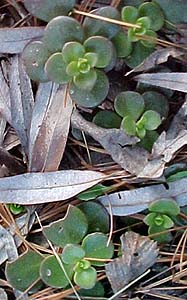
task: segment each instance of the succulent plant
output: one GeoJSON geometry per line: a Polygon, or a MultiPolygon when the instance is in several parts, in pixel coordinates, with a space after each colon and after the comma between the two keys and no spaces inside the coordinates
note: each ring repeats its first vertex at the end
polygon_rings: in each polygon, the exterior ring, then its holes
{"type": "Polygon", "coordinates": [[[145,224],[149,226],[148,233],[151,235],[157,233],[161,233],[160,235],[153,236],[154,239],[160,242],[166,242],[170,241],[172,237],[170,233],[162,233],[163,230],[164,231],[174,226],[174,221],[171,219],[178,215],[180,211],[180,209],[177,203],[173,199],[170,198],[166,199],[161,199],[154,202],[149,206],[149,212],[150,212],[144,219],[145,224]]]}
{"type": "Polygon", "coordinates": [[[152,131],[158,128],[158,127],[161,123],[161,118],[159,113],[154,110],[149,109],[145,111],[146,108],[144,99],[139,93],[130,91],[126,91],[121,93],[116,97],[114,106],[117,113],[122,117],[123,117],[121,125],[124,130],[125,130],[127,134],[131,135],[135,135],[142,139],[146,136],[146,132],[148,131],[152,131]]]}

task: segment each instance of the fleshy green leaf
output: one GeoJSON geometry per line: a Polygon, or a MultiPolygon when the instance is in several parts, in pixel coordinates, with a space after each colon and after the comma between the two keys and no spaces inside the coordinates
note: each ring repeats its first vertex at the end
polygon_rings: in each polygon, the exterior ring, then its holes
{"type": "Polygon", "coordinates": [[[62,255],[62,259],[64,263],[69,264],[75,264],[79,261],[85,256],[85,252],[83,248],[79,245],[71,244],[67,244],[63,249],[62,255]]]}
{"type": "Polygon", "coordinates": [[[165,214],[171,216],[175,216],[179,214],[180,210],[179,206],[178,205],[175,200],[174,200],[170,198],[166,199],[164,199],[166,198],[155,201],[151,204],[150,203],[149,209],[151,212],[155,212],[165,214]]]}
{"type": "Polygon", "coordinates": [[[156,235],[151,238],[160,243],[166,243],[171,241],[172,240],[172,236],[170,232],[166,233],[162,233],[161,232],[166,230],[161,226],[157,226],[153,225],[155,226],[150,226],[148,230],[148,234],[151,235],[156,233],[160,233],[159,235],[156,235]]]}
{"type": "Polygon", "coordinates": [[[126,22],[130,23],[134,23],[132,24],[136,23],[136,21],[138,17],[138,9],[136,7],[132,6],[126,6],[122,8],[121,15],[121,19],[126,22]]]}
{"type": "Polygon", "coordinates": [[[167,182],[173,182],[179,180],[183,178],[186,178],[187,176],[187,171],[179,171],[181,172],[177,172],[177,173],[172,175],[167,178],[167,182]]]}
{"type": "Polygon", "coordinates": [[[96,82],[97,78],[97,74],[95,70],[91,69],[89,72],[83,73],[78,74],[78,75],[73,78],[73,81],[76,87],[82,90],[84,90],[91,91],[93,88],[96,82]]]}
{"type": "Polygon", "coordinates": [[[154,225],[154,221],[157,214],[158,213],[152,212],[154,213],[149,213],[143,220],[146,225],[150,226],[154,225]]]}
{"type": "Polygon", "coordinates": [[[114,105],[116,111],[121,117],[129,116],[136,121],[140,116],[142,113],[144,109],[144,100],[142,96],[139,93],[130,91],[125,91],[127,92],[122,92],[116,97],[114,105]]]}
{"type": "Polygon", "coordinates": [[[131,52],[129,56],[125,58],[125,63],[131,68],[135,68],[137,66],[154,51],[154,48],[145,47],[142,43],[142,41],[140,42],[134,43],[132,52],[131,52]]]}
{"type": "Polygon", "coordinates": [[[83,57],[85,53],[85,50],[83,45],[77,42],[68,42],[63,46],[62,53],[64,62],[68,64],[73,61],[77,61],[78,59],[83,57]]]}
{"type": "Polygon", "coordinates": [[[109,84],[108,79],[104,72],[96,70],[97,78],[97,79],[94,86],[91,91],[86,90],[82,90],[76,87],[74,83],[71,83],[70,88],[70,95],[73,101],[77,104],[84,107],[94,107],[99,105],[106,97],[108,93],[109,88],[109,84]]]}
{"type": "MultiPolygon", "coordinates": [[[[97,232],[99,233],[93,233],[88,235],[83,239],[82,246],[85,251],[85,256],[89,258],[108,259],[110,259],[113,255],[114,251],[114,247],[111,241],[107,247],[108,239],[107,235],[97,232]]],[[[105,264],[105,262],[97,261],[91,261],[91,264],[97,266],[101,266],[105,264]]]]}
{"type": "Polygon", "coordinates": [[[86,50],[86,52],[92,52],[97,54],[98,55],[96,64],[95,66],[99,68],[103,68],[109,65],[112,60],[113,54],[114,48],[113,50],[113,45],[111,42],[111,41],[104,37],[100,36],[89,37],[84,43],[84,46],[86,50]]]}
{"type": "Polygon", "coordinates": [[[48,0],[24,0],[24,4],[27,10],[34,16],[35,16],[40,19],[48,22],[49,21],[53,18],[60,15],[67,15],[70,10],[74,7],[76,1],[74,0],[52,0],[54,1],[48,0]]]}
{"type": "Polygon", "coordinates": [[[187,23],[187,13],[186,15],[187,8],[187,4],[186,0],[174,0],[176,1],[170,0],[154,0],[163,10],[167,20],[175,24],[183,23],[187,23]]]}
{"type": "Polygon", "coordinates": [[[46,46],[52,53],[62,51],[63,46],[68,42],[75,41],[82,42],[84,35],[83,30],[79,22],[76,20],[70,17],[64,16],[60,16],[51,20],[46,26],[43,39],[46,46]]]}
{"type": "Polygon", "coordinates": [[[95,67],[97,63],[98,59],[98,57],[97,53],[89,52],[85,54],[84,57],[88,62],[91,68],[95,67]]]}
{"type": "MultiPolygon", "coordinates": [[[[83,23],[83,28],[84,26],[85,32],[87,37],[96,35],[98,36],[102,36],[110,39],[111,38],[115,36],[120,29],[121,28],[117,25],[108,23],[108,22],[94,19],[87,17],[86,17],[83,23]]],[[[120,19],[120,15],[117,9],[111,6],[107,6],[105,7],[99,8],[92,11],[92,13],[97,15],[113,19],[118,20],[120,19]]]]}
{"type": "Polygon", "coordinates": [[[82,289],[79,291],[79,295],[83,297],[104,297],[105,293],[105,292],[104,288],[101,282],[99,281],[97,281],[95,285],[92,289],[82,289]]]}
{"type": "Polygon", "coordinates": [[[142,95],[144,99],[145,106],[145,110],[151,110],[155,111],[159,113],[161,117],[166,118],[168,115],[169,110],[169,106],[167,98],[162,94],[158,92],[154,91],[148,91],[142,94],[142,95]]]}
{"type": "Polygon", "coordinates": [[[155,111],[151,110],[149,110],[145,112],[142,116],[140,121],[138,122],[143,122],[144,126],[145,129],[148,130],[154,130],[158,128],[161,123],[161,119],[159,114],[155,111]]]}
{"type": "Polygon", "coordinates": [[[26,210],[25,206],[17,204],[9,204],[7,205],[12,214],[17,215],[21,213],[26,211],[26,210]]]}
{"type": "Polygon", "coordinates": [[[109,111],[103,110],[104,111],[99,111],[95,116],[93,120],[94,123],[98,126],[105,128],[120,128],[121,122],[122,121],[121,117],[114,112],[113,111],[109,111]]]}
{"type": "Polygon", "coordinates": [[[146,131],[146,134],[144,138],[140,140],[142,141],[139,142],[139,146],[140,145],[144,148],[150,152],[151,152],[154,142],[156,141],[159,136],[159,134],[155,131],[146,131]]]}
{"type": "Polygon", "coordinates": [[[95,268],[91,267],[85,270],[80,271],[82,272],[75,272],[74,276],[74,280],[77,285],[82,288],[86,289],[90,289],[94,287],[96,283],[97,276],[97,272],[96,272],[95,268]]]}
{"type": "Polygon", "coordinates": [[[143,44],[142,45],[148,48],[154,48],[156,44],[157,40],[156,41],[157,35],[153,30],[146,30],[145,35],[146,35],[146,39],[141,39],[141,41],[139,41],[143,44]]]}
{"type": "Polygon", "coordinates": [[[43,257],[36,252],[30,250],[20,256],[15,261],[7,263],[5,273],[6,273],[6,277],[8,281],[11,285],[14,288],[21,291],[24,291],[36,281],[40,279],[39,271],[40,265],[43,259],[43,257]]]}
{"type": "Polygon", "coordinates": [[[136,123],[132,117],[131,116],[127,116],[123,118],[122,123],[121,122],[122,127],[128,135],[136,135],[136,123]]]}
{"type": "Polygon", "coordinates": [[[164,16],[163,12],[161,8],[157,3],[151,2],[146,2],[142,4],[141,4],[138,10],[139,14],[139,16],[143,17],[145,16],[149,17],[151,21],[150,28],[151,29],[155,31],[157,31],[161,29],[164,24],[164,16]]]}
{"type": "Polygon", "coordinates": [[[162,215],[164,221],[163,226],[166,230],[167,229],[170,228],[174,226],[174,223],[172,219],[166,215],[162,215]]]}
{"type": "MultiPolygon", "coordinates": [[[[68,286],[69,282],[58,261],[57,262],[57,258],[53,255],[54,256],[49,256],[45,258],[41,264],[40,269],[40,276],[42,280],[46,285],[56,288],[63,288],[67,286],[68,286]]],[[[70,280],[72,279],[73,273],[73,269],[72,265],[68,265],[63,263],[60,257],[59,257],[64,268],[70,280]]]]}
{"type": "Polygon", "coordinates": [[[22,57],[26,70],[27,73],[32,80],[37,81],[44,82],[49,81],[49,79],[46,74],[44,70],[44,66],[47,60],[51,54],[50,53],[46,48],[43,42],[39,41],[34,41],[30,43],[24,48],[24,49],[22,53],[22,57]]]}
{"type": "Polygon", "coordinates": [[[109,190],[110,190],[110,187],[103,186],[102,184],[98,184],[81,193],[77,195],[77,198],[80,200],[86,201],[90,200],[94,200],[95,199],[99,196],[103,194],[109,190]]]}
{"type": "Polygon", "coordinates": [[[146,131],[144,127],[138,127],[137,125],[136,130],[136,135],[141,139],[143,139],[145,137],[146,133],[146,131]]]}
{"type": "Polygon", "coordinates": [[[69,63],[66,68],[66,73],[71,77],[75,76],[79,74],[79,71],[77,61],[73,61],[69,63]]]}
{"type": "Polygon", "coordinates": [[[50,56],[45,65],[45,71],[48,77],[49,78],[53,81],[57,83],[62,84],[67,83],[71,78],[66,72],[66,68],[67,66],[63,59],[62,53],[56,53],[50,56]]]}
{"type": "Polygon", "coordinates": [[[110,220],[109,215],[106,209],[99,203],[94,202],[90,201],[92,202],[85,202],[78,205],[78,209],[79,207],[83,212],[87,218],[88,222],[88,233],[98,232],[107,233],[109,232],[110,220]]]}
{"type": "Polygon", "coordinates": [[[112,44],[113,43],[117,53],[117,55],[120,59],[121,58],[127,57],[131,53],[132,49],[132,44],[130,40],[128,39],[127,34],[123,31],[119,31],[112,40],[112,44]]]}
{"type": "Polygon", "coordinates": [[[86,217],[79,208],[70,205],[68,209],[67,213],[63,219],[57,221],[52,223],[48,226],[44,227],[44,233],[48,239],[56,245],[62,247],[69,243],[75,244],[80,242],[86,233],[87,232],[88,224],[86,217]]]}
{"type": "Polygon", "coordinates": [[[137,27],[136,32],[136,33],[141,34],[142,34],[142,35],[146,33],[146,29],[147,31],[150,27],[151,21],[149,17],[141,17],[140,19],[139,17],[136,23],[136,24],[141,26],[141,27],[139,30],[137,27]]]}

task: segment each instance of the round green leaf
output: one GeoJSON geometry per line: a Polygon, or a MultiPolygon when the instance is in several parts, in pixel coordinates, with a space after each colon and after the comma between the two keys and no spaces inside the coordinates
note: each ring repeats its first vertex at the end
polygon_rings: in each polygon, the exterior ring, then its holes
{"type": "Polygon", "coordinates": [[[128,135],[136,135],[136,123],[132,117],[131,116],[127,116],[123,118],[121,125],[122,127],[128,135]]]}
{"type": "Polygon", "coordinates": [[[98,55],[96,64],[95,66],[99,68],[103,68],[109,65],[112,60],[113,54],[113,45],[111,42],[111,41],[104,37],[100,36],[95,36],[87,39],[84,43],[84,45],[86,52],[92,52],[97,54],[98,55]]]}
{"type": "Polygon", "coordinates": [[[71,77],[79,75],[79,70],[77,61],[73,61],[69,63],[66,68],[66,73],[71,77]]]}
{"type": "Polygon", "coordinates": [[[136,7],[132,6],[126,6],[122,8],[121,14],[121,18],[124,22],[133,23],[133,24],[137,22],[136,21],[138,17],[138,9],[136,7]]]}
{"type": "Polygon", "coordinates": [[[112,43],[113,43],[117,53],[117,55],[119,58],[123,58],[128,56],[131,53],[132,49],[132,44],[130,40],[128,39],[127,34],[123,31],[121,31],[117,33],[113,39],[112,37],[112,43]]]}
{"type": "Polygon", "coordinates": [[[66,214],[64,218],[55,222],[51,223],[49,226],[45,226],[44,229],[44,233],[49,240],[56,245],[60,247],[64,247],[66,244],[70,243],[75,244],[80,242],[87,232],[88,224],[86,217],[79,208],[70,205],[66,214]]]}
{"type": "Polygon", "coordinates": [[[161,232],[167,230],[165,229],[161,226],[159,226],[153,225],[155,226],[150,226],[148,230],[148,234],[151,235],[156,233],[160,233],[161,234],[152,237],[152,239],[153,239],[158,242],[161,243],[166,243],[171,241],[172,240],[172,236],[170,232],[166,233],[163,233],[161,232]]]}
{"type": "Polygon", "coordinates": [[[164,219],[162,214],[156,214],[154,221],[154,224],[157,226],[163,226],[161,227],[165,228],[164,225],[164,219]]]}
{"type": "Polygon", "coordinates": [[[131,53],[128,57],[125,58],[125,62],[130,68],[134,68],[140,64],[141,64],[143,60],[149,56],[154,50],[154,48],[146,47],[142,44],[142,41],[133,44],[133,49],[131,53]]]}
{"type": "Polygon", "coordinates": [[[144,100],[142,96],[139,93],[131,91],[125,91],[127,92],[122,92],[116,97],[114,105],[116,111],[121,117],[129,116],[134,120],[136,121],[140,116],[142,113],[144,109],[144,100]]]}
{"type": "Polygon", "coordinates": [[[84,107],[93,107],[97,106],[102,103],[102,102],[106,97],[108,93],[109,88],[109,84],[108,79],[104,72],[96,70],[97,78],[97,79],[94,86],[91,91],[80,89],[76,87],[74,83],[71,83],[70,88],[70,95],[73,101],[77,104],[84,107]]]}
{"type": "Polygon", "coordinates": [[[142,140],[141,138],[141,142],[140,140],[139,145],[140,145],[144,148],[150,152],[151,152],[153,145],[159,136],[159,134],[155,131],[146,131],[146,134],[142,140]]]}
{"type": "Polygon", "coordinates": [[[68,42],[63,46],[62,53],[64,62],[68,64],[73,61],[77,61],[79,58],[83,58],[84,54],[85,54],[85,50],[83,45],[77,42],[68,42]]]}
{"type": "Polygon", "coordinates": [[[87,61],[91,68],[95,67],[97,63],[98,59],[98,55],[97,53],[89,52],[85,54],[84,57],[87,61]]]}
{"type": "Polygon", "coordinates": [[[60,16],[51,20],[46,26],[43,39],[46,46],[52,53],[62,51],[63,46],[68,42],[75,41],[82,42],[84,35],[83,30],[79,22],[74,19],[70,17],[64,16],[60,16]]]}
{"type": "Polygon", "coordinates": [[[86,260],[87,259],[83,259],[79,261],[74,268],[74,271],[77,272],[82,272],[82,271],[87,269],[90,268],[91,264],[90,261],[86,260]]]}
{"type": "Polygon", "coordinates": [[[138,122],[143,122],[144,126],[145,129],[148,130],[154,130],[158,128],[161,123],[160,113],[159,115],[156,111],[150,110],[149,110],[145,112],[144,113],[142,116],[140,121],[138,122]]]}
{"type": "Polygon", "coordinates": [[[139,42],[143,43],[141,44],[148,48],[154,48],[157,42],[157,36],[156,32],[155,32],[152,30],[146,30],[145,35],[146,35],[146,39],[141,39],[141,41],[139,42]]]}
{"type": "Polygon", "coordinates": [[[174,0],[176,1],[170,0],[154,0],[161,8],[162,9],[167,20],[171,22],[176,24],[179,23],[187,23],[187,13],[186,15],[187,8],[187,4],[186,0],[174,0]]]}
{"type": "Polygon", "coordinates": [[[27,10],[34,16],[35,16],[40,19],[48,22],[49,21],[53,18],[60,15],[67,15],[70,10],[75,6],[75,0],[52,0],[54,1],[48,0],[24,0],[24,4],[27,10]]]}
{"type": "MultiPolygon", "coordinates": [[[[57,262],[57,258],[53,255],[54,256],[49,256],[44,259],[41,264],[40,269],[40,276],[42,280],[46,285],[56,288],[63,288],[67,286],[68,286],[69,282],[66,276],[58,261],[57,262]]],[[[73,269],[72,265],[68,265],[63,263],[60,257],[59,257],[64,268],[66,272],[69,279],[71,280],[73,275],[73,269]]]]}
{"type": "Polygon", "coordinates": [[[144,127],[138,127],[137,125],[136,130],[136,135],[141,139],[143,139],[145,137],[146,133],[146,131],[144,127]]]}
{"type": "Polygon", "coordinates": [[[62,255],[62,259],[65,264],[75,264],[79,261],[85,256],[85,252],[83,248],[79,245],[71,244],[67,244],[63,249],[62,255]]]}
{"type": "Polygon", "coordinates": [[[151,21],[149,17],[141,17],[140,19],[139,17],[136,23],[136,24],[141,26],[142,27],[138,29],[137,27],[136,32],[138,34],[142,34],[142,35],[146,33],[146,29],[147,31],[150,27],[151,21]]]}
{"type": "MultiPolygon", "coordinates": [[[[104,21],[102,21],[86,17],[83,23],[83,26],[87,37],[92,36],[102,36],[110,39],[115,36],[120,29],[120,26],[104,21]]],[[[91,13],[101,16],[106,17],[112,19],[118,20],[120,19],[120,15],[117,9],[111,6],[107,6],[105,7],[99,8],[92,11],[91,13]]]]}
{"type": "Polygon", "coordinates": [[[180,209],[178,205],[175,200],[174,200],[170,198],[166,199],[164,199],[166,198],[155,201],[151,204],[150,203],[149,209],[151,212],[155,212],[165,214],[171,216],[175,216],[179,214],[180,213],[180,209]]]}
{"type": "Polygon", "coordinates": [[[46,74],[44,70],[44,66],[47,60],[50,56],[51,55],[49,51],[47,49],[43,42],[39,41],[34,41],[27,44],[22,53],[22,57],[25,68],[28,75],[32,80],[37,81],[44,82],[49,81],[49,79],[46,74]]]}
{"type": "MultiPolygon", "coordinates": [[[[108,239],[107,235],[97,232],[99,233],[95,233],[89,234],[84,238],[82,242],[82,246],[85,251],[85,257],[89,258],[108,259],[112,258],[114,251],[114,247],[111,241],[107,247],[108,239]]],[[[96,261],[91,261],[91,264],[97,266],[103,266],[105,263],[106,262],[96,261]]]]}
{"type": "Polygon", "coordinates": [[[166,229],[170,228],[174,226],[174,223],[172,219],[166,215],[162,215],[164,222],[163,223],[163,227],[166,229]]]}
{"type": "Polygon", "coordinates": [[[144,99],[145,106],[145,110],[151,110],[155,111],[159,113],[161,117],[165,118],[168,116],[169,108],[169,104],[167,98],[162,94],[158,92],[154,91],[148,91],[142,94],[142,95],[144,99]]]}
{"type": "Polygon", "coordinates": [[[149,213],[143,220],[146,225],[150,226],[154,225],[154,222],[156,215],[157,217],[157,213],[153,212],[151,213],[149,213]]]}
{"type": "Polygon", "coordinates": [[[105,128],[120,128],[121,122],[122,121],[121,117],[114,112],[113,111],[109,111],[103,110],[105,111],[99,111],[95,116],[93,120],[94,123],[98,126],[105,128]]]}
{"type": "Polygon", "coordinates": [[[79,295],[83,297],[104,297],[105,293],[104,287],[103,286],[101,282],[99,281],[97,281],[95,285],[92,289],[82,289],[79,291],[79,295]]]}
{"type": "Polygon", "coordinates": [[[40,255],[36,252],[30,250],[20,256],[16,260],[12,262],[8,262],[6,265],[5,273],[8,281],[11,285],[14,288],[20,291],[24,291],[35,282],[40,279],[39,271],[40,265],[44,257],[40,255]]]}
{"type": "Polygon", "coordinates": [[[74,282],[80,287],[86,289],[90,289],[94,287],[96,283],[97,276],[97,272],[96,272],[95,268],[91,267],[87,269],[80,272],[75,272],[74,277],[74,282]]]}
{"type": "Polygon", "coordinates": [[[149,17],[151,21],[150,25],[150,29],[157,31],[161,29],[164,24],[164,16],[163,12],[161,8],[157,3],[151,2],[146,2],[142,4],[141,4],[138,10],[139,14],[139,16],[143,17],[145,16],[149,17]]]}
{"type": "Polygon", "coordinates": [[[95,70],[93,69],[89,70],[91,71],[85,73],[81,73],[76,76],[74,76],[73,81],[73,82],[77,88],[82,90],[91,91],[96,83],[97,78],[97,74],[95,70]]]}
{"type": "Polygon", "coordinates": [[[140,38],[136,35],[137,33],[135,28],[130,28],[128,31],[128,39],[132,44],[132,42],[136,42],[139,41],[140,38]]]}
{"type": "Polygon", "coordinates": [[[88,222],[88,233],[98,232],[107,233],[109,232],[110,220],[109,215],[106,209],[100,204],[95,202],[90,201],[88,202],[80,203],[78,206],[78,208],[80,208],[87,218],[88,222]]]}
{"type": "Polygon", "coordinates": [[[47,61],[45,65],[45,71],[48,77],[49,78],[53,81],[57,83],[62,84],[67,83],[71,78],[66,72],[66,68],[67,66],[63,60],[63,58],[62,53],[56,53],[52,55],[51,55],[49,59],[47,61]]]}

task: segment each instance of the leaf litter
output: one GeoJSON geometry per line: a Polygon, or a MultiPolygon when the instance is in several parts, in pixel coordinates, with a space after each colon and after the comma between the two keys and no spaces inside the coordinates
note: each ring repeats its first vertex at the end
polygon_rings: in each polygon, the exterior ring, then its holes
{"type": "MultiPolygon", "coordinates": [[[[141,212],[145,210],[151,202],[164,197],[173,197],[181,207],[187,206],[187,179],[184,178],[175,182],[166,183],[164,175],[165,168],[174,160],[177,155],[186,144],[187,138],[187,101],[184,102],[178,112],[174,111],[174,116],[166,130],[161,132],[154,145],[151,153],[137,145],[138,138],[126,135],[122,129],[105,129],[97,126],[82,117],[67,94],[68,86],[61,86],[51,83],[43,83],[38,86],[33,85],[25,72],[21,59],[20,53],[30,40],[42,38],[44,27],[31,27],[5,28],[0,28],[0,57],[1,61],[0,76],[0,113],[1,117],[0,138],[0,159],[1,169],[6,168],[8,173],[2,173],[0,180],[0,203],[14,203],[27,205],[27,212],[21,216],[15,217],[15,221],[22,234],[25,238],[30,235],[31,228],[37,224],[34,213],[36,209],[48,226],[55,220],[61,219],[65,214],[69,203],[78,204],[76,195],[101,182],[105,185],[105,181],[121,181],[122,191],[117,188],[115,193],[111,193],[97,198],[100,203],[113,215],[117,217],[132,216],[141,212]],[[89,144],[98,142],[110,156],[113,164],[105,167],[105,163],[98,165],[88,163],[79,143],[70,144],[68,138],[71,134],[71,125],[87,134],[86,139],[88,139],[87,150],[91,152],[89,144]],[[73,150],[73,159],[79,158],[80,168],[76,170],[63,170],[67,153],[73,150]],[[15,140],[15,133],[9,133],[9,139],[14,141],[7,145],[6,140],[10,128],[15,128],[17,140],[15,140]],[[90,135],[94,140],[90,141],[90,135]]],[[[135,278],[142,274],[156,263],[159,250],[155,242],[144,236],[133,232],[128,232],[121,236],[122,256],[111,260],[105,267],[106,273],[114,293],[121,289],[135,278]]],[[[177,71],[169,73],[141,73],[156,68],[164,63],[169,63],[169,59],[183,61],[185,57],[185,50],[174,48],[169,48],[156,50],[143,63],[125,75],[130,75],[134,72],[142,72],[131,79],[135,81],[186,93],[186,73],[177,71]]],[[[8,260],[12,261],[18,257],[18,247],[24,253],[24,246],[21,239],[16,233],[14,221],[8,228],[3,222],[0,226],[1,238],[1,249],[0,260],[1,264],[8,260]]],[[[13,1],[14,9],[21,17],[25,17],[17,3],[13,1]]],[[[7,299],[6,289],[0,289],[0,298],[7,299]]],[[[36,294],[36,299],[45,299],[46,294],[36,294]]],[[[127,299],[143,299],[132,294],[127,299]]],[[[112,1],[112,6],[117,6],[120,1],[112,1]]],[[[20,296],[19,291],[14,291],[15,295],[20,296]]],[[[172,37],[176,41],[177,34],[172,37]]],[[[85,111],[81,108],[83,115],[85,111]]],[[[176,96],[181,97],[180,93],[176,96]]]]}

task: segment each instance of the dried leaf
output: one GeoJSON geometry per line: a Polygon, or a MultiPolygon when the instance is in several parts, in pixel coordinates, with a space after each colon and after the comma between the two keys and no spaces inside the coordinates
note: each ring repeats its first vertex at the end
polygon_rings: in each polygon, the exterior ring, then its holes
{"type": "Polygon", "coordinates": [[[123,130],[117,129],[105,129],[97,126],[93,123],[87,121],[75,110],[71,119],[73,126],[81,130],[85,131],[101,144],[106,151],[110,154],[114,161],[118,163],[121,167],[133,174],[139,174],[146,164],[150,155],[147,151],[139,147],[134,146],[133,148],[129,146],[136,144],[139,138],[128,136],[123,130]]]}
{"type": "Polygon", "coordinates": [[[21,175],[14,176],[0,179],[0,203],[12,203],[23,204],[27,205],[43,203],[47,203],[55,201],[59,201],[68,199],[89,188],[105,179],[107,177],[100,172],[88,171],[69,170],[65,171],[61,171],[45,173],[28,173],[21,175]]]}
{"type": "Polygon", "coordinates": [[[176,73],[172,72],[174,73],[151,73],[141,74],[134,77],[134,80],[144,83],[156,86],[167,88],[173,90],[175,90],[187,93],[187,73],[176,73]]]}
{"type": "Polygon", "coordinates": [[[10,87],[10,93],[11,115],[11,124],[16,131],[26,154],[28,154],[28,138],[30,126],[31,117],[34,103],[34,101],[31,83],[29,78],[25,71],[23,66],[22,61],[19,56],[16,55],[11,58],[10,62],[10,66],[8,70],[9,83],[10,87]]]}
{"type": "Polygon", "coordinates": [[[3,300],[8,300],[8,297],[5,291],[1,288],[0,289],[0,299],[3,300]]]}
{"type": "Polygon", "coordinates": [[[66,92],[67,86],[60,86],[57,90],[57,86],[51,83],[41,84],[38,92],[36,102],[34,109],[31,123],[30,138],[29,167],[30,171],[56,171],[58,168],[62,158],[65,148],[69,131],[70,119],[73,107],[72,101],[66,92]]]}
{"type": "Polygon", "coordinates": [[[0,63],[0,112],[1,116],[11,124],[11,118],[10,101],[10,95],[8,82],[7,65],[7,61],[6,63],[3,59],[0,63]]]}
{"type": "Polygon", "coordinates": [[[20,27],[18,28],[1,28],[0,31],[0,42],[1,40],[0,47],[0,53],[14,54],[21,53],[28,42],[33,39],[39,39],[43,36],[44,28],[42,27],[20,27]]]}
{"type": "Polygon", "coordinates": [[[169,48],[162,48],[155,51],[146,58],[142,63],[126,74],[127,75],[128,75],[134,72],[139,72],[146,71],[150,69],[154,68],[163,63],[167,62],[167,61],[170,56],[174,58],[180,57],[180,56],[184,55],[184,52],[178,49],[171,47],[167,47],[169,48]]]}
{"type": "Polygon", "coordinates": [[[112,261],[105,266],[106,274],[109,280],[113,290],[115,293],[121,289],[131,281],[136,278],[142,274],[155,263],[158,255],[157,243],[151,240],[146,236],[142,236],[136,233],[132,232],[128,232],[122,235],[121,237],[122,257],[117,258],[112,261]]]}
{"type": "Polygon", "coordinates": [[[174,182],[169,183],[167,188],[162,184],[148,186],[131,190],[118,192],[105,196],[99,197],[98,199],[105,207],[109,212],[110,210],[109,206],[112,205],[112,211],[113,215],[124,216],[133,214],[147,209],[149,204],[156,200],[163,198],[174,198],[181,207],[187,205],[187,178],[182,179],[174,182]]]}
{"type": "Polygon", "coordinates": [[[4,227],[0,225],[0,265],[8,259],[10,261],[15,260],[18,256],[17,250],[13,236],[11,235],[9,231],[7,231],[4,227]]]}

